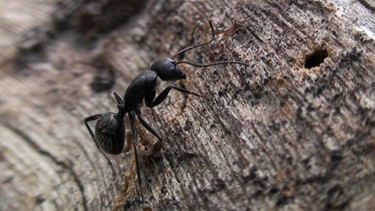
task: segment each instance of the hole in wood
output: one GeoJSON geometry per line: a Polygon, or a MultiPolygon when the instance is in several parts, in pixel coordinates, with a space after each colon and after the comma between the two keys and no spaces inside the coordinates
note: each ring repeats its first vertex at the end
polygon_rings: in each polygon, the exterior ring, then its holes
{"type": "Polygon", "coordinates": [[[308,55],[305,60],[305,68],[310,68],[308,69],[319,66],[320,64],[324,62],[324,59],[328,57],[328,53],[327,49],[318,49],[320,50],[315,50],[312,54],[308,55]]]}

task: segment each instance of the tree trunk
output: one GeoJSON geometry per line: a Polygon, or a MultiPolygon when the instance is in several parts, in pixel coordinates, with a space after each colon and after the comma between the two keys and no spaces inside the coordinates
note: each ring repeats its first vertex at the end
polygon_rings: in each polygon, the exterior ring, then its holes
{"type": "MultiPolygon", "coordinates": [[[[49,2],[23,0],[10,3],[1,3],[0,23],[3,29],[1,33],[0,111],[0,177],[2,184],[0,190],[0,210],[136,210],[149,206],[154,210],[369,210],[375,210],[375,34],[374,3],[370,0],[345,1],[333,0],[309,1],[224,1],[129,1],[103,0],[92,3],[71,1],[49,2]],[[216,38],[213,43],[189,51],[176,58],[203,64],[229,60],[245,62],[250,66],[229,64],[203,68],[180,64],[188,78],[174,83],[203,96],[199,97],[184,94],[172,90],[165,101],[153,109],[142,107],[142,116],[164,137],[162,150],[147,161],[148,148],[158,140],[140,126],[141,140],[151,142],[146,146],[138,145],[145,205],[140,202],[133,150],[114,156],[102,153],[91,139],[83,121],[86,116],[117,110],[113,91],[123,94],[133,78],[159,58],[170,57],[182,48],[209,40],[212,36],[208,21],[214,24],[216,38]]],[[[161,91],[168,82],[161,82],[157,90],[161,91]]],[[[128,123],[125,130],[130,133],[128,123]]]]}

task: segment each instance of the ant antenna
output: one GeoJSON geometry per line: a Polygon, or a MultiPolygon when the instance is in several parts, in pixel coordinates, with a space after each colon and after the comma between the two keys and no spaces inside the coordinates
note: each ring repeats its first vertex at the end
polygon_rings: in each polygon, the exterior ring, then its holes
{"type": "Polygon", "coordinates": [[[175,63],[178,64],[187,64],[197,67],[206,67],[218,65],[225,64],[230,64],[230,63],[234,64],[238,64],[242,65],[249,66],[249,64],[241,62],[235,61],[226,61],[218,62],[207,64],[199,64],[188,61],[182,61],[175,63]]]}
{"type": "Polygon", "coordinates": [[[215,38],[214,29],[211,21],[209,21],[210,26],[212,33],[212,39],[204,43],[199,44],[187,47],[179,51],[173,56],[170,58],[172,59],[180,54],[192,49],[195,48],[206,45],[212,42],[212,40],[213,42],[215,38]]]}
{"type": "MultiPolygon", "coordinates": [[[[218,65],[224,64],[228,64],[232,63],[233,64],[237,64],[249,66],[247,63],[240,62],[236,61],[225,61],[213,63],[207,64],[199,64],[188,61],[180,61],[175,64],[181,64],[183,63],[191,65],[197,67],[206,67],[218,65]]],[[[212,39],[206,42],[199,44],[187,47],[179,51],[173,56],[170,58],[172,59],[180,54],[192,49],[195,48],[206,45],[214,41],[215,40],[215,36],[213,24],[210,20],[209,23],[211,29],[212,35],[212,39]]]]}

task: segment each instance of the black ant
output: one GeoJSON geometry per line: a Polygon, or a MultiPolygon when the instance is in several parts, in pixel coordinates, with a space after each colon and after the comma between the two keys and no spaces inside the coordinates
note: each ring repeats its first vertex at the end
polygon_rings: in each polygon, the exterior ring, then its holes
{"type": "Polygon", "coordinates": [[[128,113],[132,132],[134,150],[137,174],[142,203],[143,203],[143,196],[141,186],[140,166],[137,151],[137,143],[138,131],[136,125],[136,115],[143,126],[159,140],[153,147],[152,152],[157,153],[162,148],[162,137],[142,118],[140,110],[140,104],[144,101],[147,107],[151,108],[160,104],[167,96],[172,88],[180,92],[197,96],[202,96],[178,86],[168,85],[155,99],[157,82],[158,77],[164,81],[173,81],[186,79],[186,75],[181,71],[178,65],[184,63],[197,67],[206,67],[223,64],[231,64],[249,65],[245,63],[234,61],[225,61],[208,64],[197,64],[187,61],[176,62],[173,58],[189,50],[206,45],[214,41],[215,35],[213,24],[209,22],[212,34],[212,39],[207,42],[195,45],[182,49],[170,58],[162,59],[158,60],[151,65],[150,70],[141,71],[133,80],[127,89],[123,98],[116,92],[113,93],[117,103],[118,112],[114,113],[110,112],[102,114],[93,115],[85,118],[85,124],[92,138],[99,149],[101,149],[107,153],[115,155],[119,154],[123,151],[125,138],[125,130],[124,117],[128,113]],[[87,122],[97,120],[95,127],[95,136],[87,122]]]}

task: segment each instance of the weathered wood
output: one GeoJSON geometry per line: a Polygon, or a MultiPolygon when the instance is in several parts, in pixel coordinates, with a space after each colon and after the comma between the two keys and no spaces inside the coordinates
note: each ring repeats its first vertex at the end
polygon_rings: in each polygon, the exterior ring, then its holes
{"type": "MultiPolygon", "coordinates": [[[[181,64],[189,79],[175,83],[205,96],[199,98],[172,91],[167,100],[154,109],[142,109],[143,115],[165,138],[162,151],[150,161],[142,162],[143,192],[146,201],[153,210],[331,210],[370,210],[375,209],[375,90],[375,23],[371,1],[239,1],[149,1],[128,11],[130,16],[119,16],[124,5],[112,7],[122,1],[103,1],[93,5],[66,1],[56,6],[49,3],[42,12],[37,1],[30,2],[33,7],[19,7],[36,20],[27,22],[7,19],[5,14],[20,13],[12,10],[18,2],[7,5],[3,2],[0,22],[4,29],[0,36],[8,44],[1,47],[0,98],[0,210],[109,210],[114,209],[137,210],[141,209],[132,151],[118,156],[104,156],[95,146],[84,126],[83,119],[92,114],[116,110],[112,91],[123,92],[138,72],[149,67],[157,58],[169,56],[185,46],[210,39],[210,31],[207,23],[211,19],[217,30],[217,43],[185,53],[184,60],[205,63],[224,60],[238,60],[249,63],[249,68],[233,64],[201,69],[181,64]],[[111,21],[110,15],[124,18],[124,22],[111,21]],[[111,13],[103,8],[116,10],[111,13]],[[16,34],[11,40],[9,33],[16,34]]],[[[140,156],[147,155],[146,148],[139,146],[140,156]]],[[[148,139],[152,142],[155,138],[147,133],[148,139]]]]}

